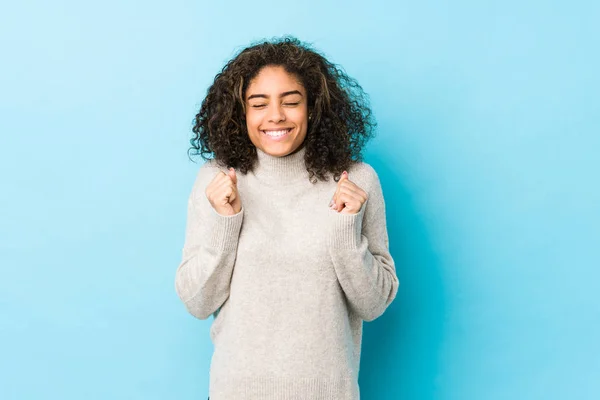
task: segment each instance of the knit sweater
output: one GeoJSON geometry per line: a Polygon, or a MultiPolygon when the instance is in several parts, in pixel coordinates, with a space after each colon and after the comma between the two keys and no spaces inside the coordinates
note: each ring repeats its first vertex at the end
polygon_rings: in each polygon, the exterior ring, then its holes
{"type": "Polygon", "coordinates": [[[348,179],[367,192],[368,198],[357,214],[342,214],[328,207],[338,185],[335,181],[311,183],[304,162],[305,148],[284,157],[272,156],[257,148],[258,164],[246,174],[237,173],[237,186],[242,205],[240,212],[230,216],[218,215],[207,199],[205,189],[219,170],[226,171],[213,160],[206,161],[200,168],[189,199],[185,241],[181,263],[176,272],[176,292],[190,313],[200,319],[214,318],[210,330],[214,351],[210,365],[209,393],[211,400],[356,400],[360,398],[358,379],[363,321],[370,321],[380,316],[396,296],[398,285],[394,262],[389,252],[384,199],[379,179],[374,169],[368,163],[356,162],[348,169],[348,179]]]}

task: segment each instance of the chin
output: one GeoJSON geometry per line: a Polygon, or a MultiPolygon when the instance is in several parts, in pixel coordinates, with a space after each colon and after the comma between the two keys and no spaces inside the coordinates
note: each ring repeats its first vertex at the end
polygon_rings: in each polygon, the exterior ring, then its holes
{"type": "Polygon", "coordinates": [[[268,139],[264,139],[260,141],[261,149],[266,153],[276,155],[285,155],[295,150],[295,143],[293,138],[287,138],[289,139],[281,142],[273,142],[268,139]]]}
{"type": "Polygon", "coordinates": [[[285,156],[291,153],[295,150],[292,146],[281,146],[265,145],[267,146],[263,146],[263,151],[268,154],[281,157],[285,156]]]}

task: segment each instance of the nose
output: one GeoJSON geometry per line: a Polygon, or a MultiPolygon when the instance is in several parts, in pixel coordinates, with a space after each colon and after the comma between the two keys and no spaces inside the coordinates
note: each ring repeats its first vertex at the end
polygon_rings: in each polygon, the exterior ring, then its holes
{"type": "Polygon", "coordinates": [[[285,119],[285,114],[280,104],[276,104],[271,107],[270,106],[268,118],[269,122],[274,123],[278,123],[286,120],[285,119]]]}

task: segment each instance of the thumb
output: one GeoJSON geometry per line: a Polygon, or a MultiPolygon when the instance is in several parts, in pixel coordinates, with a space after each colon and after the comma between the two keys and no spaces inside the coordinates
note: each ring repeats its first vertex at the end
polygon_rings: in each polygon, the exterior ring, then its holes
{"type": "Polygon", "coordinates": [[[339,181],[337,182],[340,182],[345,179],[348,179],[348,173],[347,171],[343,171],[342,175],[341,176],[339,181]]]}
{"type": "Polygon", "coordinates": [[[338,188],[339,188],[341,184],[344,179],[348,179],[348,175],[347,171],[343,171],[343,172],[340,177],[340,178],[337,183],[338,188]]]}
{"type": "Polygon", "coordinates": [[[235,169],[232,167],[230,167],[228,171],[228,174],[229,176],[232,180],[234,184],[237,184],[237,178],[235,169]]]}

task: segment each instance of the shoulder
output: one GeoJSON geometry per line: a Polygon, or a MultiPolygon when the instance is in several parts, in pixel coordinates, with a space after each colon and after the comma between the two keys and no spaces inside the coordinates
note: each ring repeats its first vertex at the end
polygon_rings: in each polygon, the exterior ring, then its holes
{"type": "Polygon", "coordinates": [[[196,177],[196,181],[202,181],[202,182],[206,181],[207,185],[211,181],[218,172],[227,173],[227,166],[221,164],[215,159],[206,160],[199,168],[196,177]]]}
{"type": "Polygon", "coordinates": [[[348,179],[353,182],[364,190],[368,193],[379,190],[380,186],[380,182],[379,177],[376,171],[370,164],[360,161],[362,162],[356,162],[352,164],[348,171],[348,179]]]}
{"type": "Polygon", "coordinates": [[[200,176],[218,172],[220,170],[226,170],[226,167],[219,164],[219,162],[215,159],[209,159],[204,162],[199,168],[198,173],[200,176]]]}

